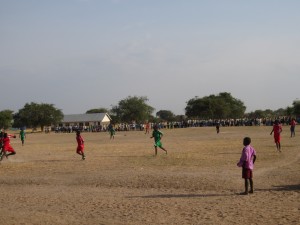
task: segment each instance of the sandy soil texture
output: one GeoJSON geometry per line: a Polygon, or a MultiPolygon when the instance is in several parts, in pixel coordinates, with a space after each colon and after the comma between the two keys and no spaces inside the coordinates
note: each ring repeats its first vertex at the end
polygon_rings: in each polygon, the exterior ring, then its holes
{"type": "Polygon", "coordinates": [[[62,224],[66,225],[123,224],[137,225],[156,224],[267,224],[300,224],[300,135],[296,133],[296,137],[290,138],[289,127],[284,127],[282,135],[282,153],[277,152],[270,132],[272,127],[235,127],[221,128],[221,133],[217,134],[214,127],[164,130],[163,144],[168,150],[168,156],[162,150],[154,157],[153,141],[147,133],[135,131],[129,132],[117,132],[114,140],[109,140],[109,133],[84,133],[86,157],[84,161],[75,153],[76,145],[75,134],[60,134],[28,133],[23,147],[19,139],[12,139],[11,143],[17,152],[15,156],[3,160],[0,164],[0,187],[1,225],[27,225],[62,224]],[[252,144],[258,153],[254,171],[254,181],[255,193],[247,196],[239,195],[244,189],[244,182],[241,176],[241,169],[235,166],[241,155],[242,141],[246,135],[252,138],[252,144]]]}

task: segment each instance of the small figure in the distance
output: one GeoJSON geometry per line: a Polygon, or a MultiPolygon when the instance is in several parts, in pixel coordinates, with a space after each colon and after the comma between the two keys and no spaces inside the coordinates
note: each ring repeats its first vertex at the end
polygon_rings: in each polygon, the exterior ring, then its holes
{"type": "Polygon", "coordinates": [[[155,144],[154,142],[155,154],[156,157],[157,153],[157,147],[158,147],[164,151],[165,151],[166,155],[167,154],[167,150],[162,146],[161,137],[162,139],[163,134],[160,130],[159,132],[157,125],[154,125],[152,135],[150,138],[154,138],[155,144]]]}

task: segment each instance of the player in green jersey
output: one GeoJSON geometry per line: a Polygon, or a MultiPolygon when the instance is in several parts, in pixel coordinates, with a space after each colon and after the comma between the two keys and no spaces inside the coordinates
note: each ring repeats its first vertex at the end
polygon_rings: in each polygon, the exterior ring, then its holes
{"type": "Polygon", "coordinates": [[[23,147],[25,139],[26,136],[25,131],[23,128],[20,130],[19,137],[21,139],[22,145],[23,147]]]}
{"type": "Polygon", "coordinates": [[[155,157],[157,154],[157,147],[158,147],[164,151],[165,151],[166,155],[167,154],[167,150],[162,146],[161,139],[163,135],[164,134],[160,131],[158,129],[157,125],[154,125],[152,135],[150,138],[154,138],[155,144],[154,143],[155,153],[155,157]]]}

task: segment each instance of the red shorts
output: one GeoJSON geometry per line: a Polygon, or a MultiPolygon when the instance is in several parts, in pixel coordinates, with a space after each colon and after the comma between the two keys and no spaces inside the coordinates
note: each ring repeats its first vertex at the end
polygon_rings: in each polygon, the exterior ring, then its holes
{"type": "Polygon", "coordinates": [[[274,139],[275,143],[280,143],[280,138],[281,140],[279,133],[278,135],[274,135],[274,139]]]}
{"type": "Polygon", "coordinates": [[[78,145],[77,148],[77,150],[75,151],[80,152],[84,152],[84,145],[78,145]]]}
{"type": "Polygon", "coordinates": [[[3,147],[4,151],[11,152],[15,152],[15,150],[10,146],[5,146],[3,147]]]}
{"type": "Polygon", "coordinates": [[[243,168],[242,171],[242,178],[247,179],[252,179],[253,177],[253,173],[251,169],[243,168]]]}

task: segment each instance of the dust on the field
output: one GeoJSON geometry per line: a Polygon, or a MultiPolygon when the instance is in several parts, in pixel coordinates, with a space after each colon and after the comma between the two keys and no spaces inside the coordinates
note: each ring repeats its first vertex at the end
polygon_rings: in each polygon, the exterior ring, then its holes
{"type": "Polygon", "coordinates": [[[28,133],[23,147],[19,139],[12,139],[11,143],[17,152],[15,156],[3,160],[0,164],[0,183],[1,193],[0,197],[1,215],[0,224],[6,225],[19,224],[25,225],[58,224],[74,225],[81,224],[137,224],[242,224],[299,224],[300,218],[300,140],[298,136],[290,138],[289,127],[285,127],[282,136],[282,153],[277,152],[272,136],[269,135],[272,127],[221,127],[221,133],[217,134],[214,127],[164,130],[163,145],[168,151],[168,156],[158,149],[158,155],[154,158],[153,139],[141,132],[117,132],[114,140],[109,140],[109,133],[82,133],[85,143],[86,161],[74,152],[77,146],[74,134],[60,134],[28,133]],[[241,177],[241,169],[235,166],[241,155],[242,141],[246,135],[252,138],[252,144],[257,152],[257,159],[254,170],[254,181],[255,193],[247,196],[238,195],[244,190],[244,183],[241,177]]]}

